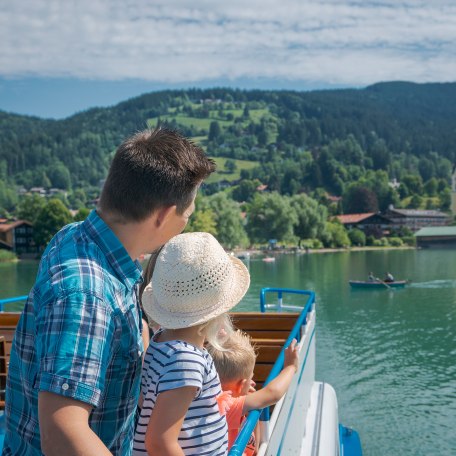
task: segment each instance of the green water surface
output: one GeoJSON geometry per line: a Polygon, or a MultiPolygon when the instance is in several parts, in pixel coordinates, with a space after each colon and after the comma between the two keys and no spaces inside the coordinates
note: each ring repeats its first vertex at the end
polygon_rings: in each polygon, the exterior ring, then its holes
{"type": "MultiPolygon", "coordinates": [[[[317,378],[333,385],[338,395],[340,421],[359,430],[365,455],[456,455],[456,251],[447,250],[376,251],[317,254],[278,255],[274,263],[266,263],[255,257],[246,262],[250,270],[253,285],[237,310],[257,310],[259,290],[265,286],[298,288],[314,290],[317,295],[317,378]],[[404,289],[350,290],[348,279],[365,279],[369,270],[381,278],[386,271],[391,271],[397,279],[410,279],[412,283],[404,289]]],[[[16,264],[0,264],[0,298],[27,293],[34,280],[37,267],[36,263],[21,262],[16,264]]]]}

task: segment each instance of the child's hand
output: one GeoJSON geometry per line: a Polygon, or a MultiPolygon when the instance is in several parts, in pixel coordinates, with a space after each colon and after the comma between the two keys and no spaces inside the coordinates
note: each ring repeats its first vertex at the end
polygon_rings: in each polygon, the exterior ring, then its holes
{"type": "Polygon", "coordinates": [[[298,346],[297,341],[298,340],[294,339],[293,340],[289,346],[285,351],[284,356],[285,356],[284,363],[284,368],[290,366],[294,366],[295,370],[295,373],[298,369],[298,346]]]}
{"type": "Polygon", "coordinates": [[[252,380],[251,379],[249,389],[249,393],[252,393],[256,391],[256,387],[255,389],[256,383],[252,380]]]}

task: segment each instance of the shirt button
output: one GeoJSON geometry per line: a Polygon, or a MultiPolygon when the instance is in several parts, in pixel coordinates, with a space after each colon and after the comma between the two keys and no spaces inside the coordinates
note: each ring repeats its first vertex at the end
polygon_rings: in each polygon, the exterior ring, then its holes
{"type": "Polygon", "coordinates": [[[64,390],[65,391],[69,389],[69,387],[68,383],[63,383],[61,387],[63,391],[64,390]]]}
{"type": "Polygon", "coordinates": [[[142,354],[141,350],[138,350],[138,356],[141,356],[142,354]]]}

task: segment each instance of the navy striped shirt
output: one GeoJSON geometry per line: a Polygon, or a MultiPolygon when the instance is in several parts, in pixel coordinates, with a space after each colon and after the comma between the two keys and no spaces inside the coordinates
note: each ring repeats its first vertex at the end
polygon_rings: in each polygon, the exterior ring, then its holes
{"type": "Polygon", "coordinates": [[[147,454],[144,443],[146,430],[157,398],[160,393],[170,390],[190,386],[197,387],[197,393],[187,412],[179,436],[178,441],[185,455],[227,455],[228,431],[225,416],[220,415],[216,398],[221,392],[220,381],[210,354],[205,349],[201,350],[186,341],[174,341],[158,342],[154,341],[159,332],[151,342],[146,353],[143,369],[141,389],[144,399],[134,438],[133,455],[137,456],[147,454]]]}

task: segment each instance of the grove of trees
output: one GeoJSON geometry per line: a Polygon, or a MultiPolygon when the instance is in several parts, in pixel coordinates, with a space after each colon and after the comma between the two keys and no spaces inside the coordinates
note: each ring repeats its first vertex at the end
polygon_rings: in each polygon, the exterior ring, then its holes
{"type": "Polygon", "coordinates": [[[381,83],[359,90],[338,90],[309,92],[241,90],[219,88],[165,91],[146,94],[109,108],[97,108],[57,121],[0,112],[0,216],[28,219],[36,224],[40,242],[45,242],[57,226],[73,219],[65,210],[79,210],[76,219],[81,220],[87,215],[89,202],[97,197],[114,151],[124,138],[145,127],[166,124],[175,127],[202,145],[209,156],[226,158],[217,180],[203,186],[196,213],[187,229],[212,231],[229,248],[266,242],[270,239],[307,245],[309,239],[326,246],[370,243],[357,232],[346,233],[331,217],[336,214],[384,211],[390,204],[398,207],[449,210],[451,200],[450,179],[456,156],[456,84],[381,83]],[[32,187],[56,188],[60,190],[59,203],[38,197],[18,196],[32,187]],[[219,184],[227,176],[231,176],[231,188],[219,184]],[[248,160],[255,165],[245,169],[239,160],[248,160]]]}

